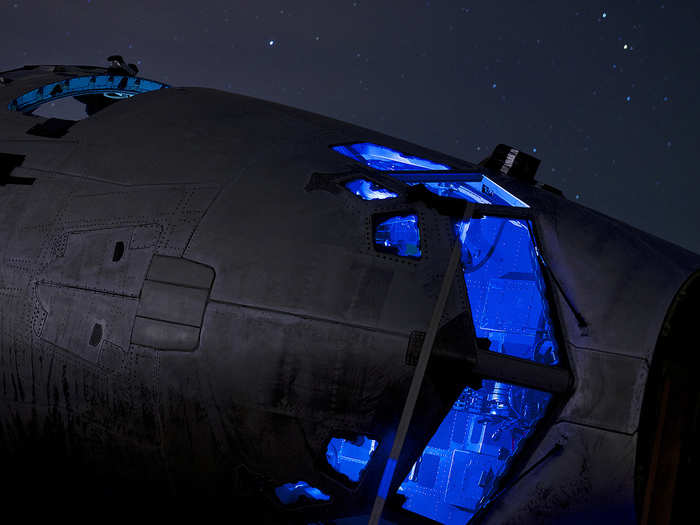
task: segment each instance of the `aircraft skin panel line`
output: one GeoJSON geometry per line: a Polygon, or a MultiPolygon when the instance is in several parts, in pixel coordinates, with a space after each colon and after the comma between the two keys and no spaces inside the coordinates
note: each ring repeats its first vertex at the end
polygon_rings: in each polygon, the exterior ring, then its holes
{"type": "Polygon", "coordinates": [[[693,417],[697,387],[689,375],[698,367],[693,313],[700,309],[700,256],[586,207],[538,179],[539,160],[517,145],[495,144],[489,157],[473,162],[356,125],[281,104],[216,89],[168,85],[115,54],[102,65],[28,65],[0,73],[0,455],[2,495],[13,503],[63,508],[81,495],[74,509],[105,510],[116,501],[162,512],[216,508],[257,523],[301,525],[366,523],[458,525],[545,522],[572,524],[593,520],[629,524],[690,509],[688,460],[698,439],[693,417]],[[662,460],[672,448],[679,464],[667,469],[662,460]]]}

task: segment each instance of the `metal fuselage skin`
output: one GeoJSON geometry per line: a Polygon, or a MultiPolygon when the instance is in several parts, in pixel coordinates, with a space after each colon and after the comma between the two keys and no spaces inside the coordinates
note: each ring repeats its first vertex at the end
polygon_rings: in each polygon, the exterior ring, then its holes
{"type": "MultiPolygon", "coordinates": [[[[471,171],[483,168],[356,126],[265,101],[204,88],[167,88],[119,102],[77,123],[60,139],[27,135],[27,130],[43,119],[4,109],[17,95],[81,71],[46,67],[5,74],[12,82],[0,87],[0,152],[25,157],[11,176],[34,179],[33,184],[7,184],[0,187],[0,452],[7,468],[31,479],[47,479],[45,489],[70,471],[83,481],[186,498],[200,497],[270,502],[261,519],[282,520],[285,510],[273,498],[273,487],[302,479],[333,496],[333,503],[309,512],[322,518],[367,513],[376,490],[414,369],[405,359],[412,331],[426,331],[454,241],[451,218],[423,203],[406,199],[406,186],[387,177],[384,184],[400,196],[389,201],[363,201],[333,182],[363,172],[356,164],[329,149],[332,144],[371,141],[471,171]],[[410,210],[420,216],[423,257],[415,261],[374,250],[372,215],[410,210]],[[331,436],[368,436],[380,442],[359,487],[349,487],[325,462],[326,447],[331,436]]],[[[625,522],[635,522],[633,487],[637,426],[649,364],[666,311],[680,286],[700,264],[697,256],[534,186],[491,172],[490,177],[529,204],[543,254],[562,287],[550,290],[563,352],[575,382],[567,398],[533,442],[523,471],[558,442],[564,451],[518,482],[479,517],[483,523],[562,522],[602,513],[625,522]],[[562,289],[588,321],[583,330],[564,301],[562,289]]],[[[393,488],[401,481],[468,380],[435,365],[426,377],[393,488]]],[[[441,320],[444,324],[468,311],[464,280],[456,278],[441,320]]],[[[455,352],[474,347],[473,333],[467,332],[455,352]]]]}

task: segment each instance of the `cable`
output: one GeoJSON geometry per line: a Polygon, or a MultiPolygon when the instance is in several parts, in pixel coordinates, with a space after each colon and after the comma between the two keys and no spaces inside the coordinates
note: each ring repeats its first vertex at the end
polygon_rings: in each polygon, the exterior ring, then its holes
{"type": "Polygon", "coordinates": [[[464,273],[472,273],[484,266],[493,254],[496,248],[497,247],[505,226],[508,221],[503,221],[500,226],[492,245],[487,253],[482,260],[475,265],[463,265],[463,269],[464,273]]]}

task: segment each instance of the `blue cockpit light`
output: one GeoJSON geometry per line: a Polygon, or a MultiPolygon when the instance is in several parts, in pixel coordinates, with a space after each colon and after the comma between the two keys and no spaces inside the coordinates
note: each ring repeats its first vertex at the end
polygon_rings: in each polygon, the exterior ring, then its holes
{"type": "Polygon", "coordinates": [[[392,253],[397,255],[418,258],[421,256],[420,240],[420,234],[418,226],[418,217],[414,214],[398,215],[392,216],[380,222],[375,226],[374,237],[375,247],[377,250],[392,253]]]}
{"type": "Polygon", "coordinates": [[[127,99],[125,98],[130,98],[135,95],[133,93],[119,92],[107,92],[102,94],[104,95],[102,96],[113,99],[118,100],[127,99]]]}
{"type": "Polygon", "coordinates": [[[391,148],[368,142],[364,142],[346,145],[334,146],[335,151],[375,169],[385,171],[410,171],[451,170],[449,166],[424,159],[404,154],[391,148]]]}
{"type": "Polygon", "coordinates": [[[473,319],[477,337],[490,339],[490,350],[496,352],[549,365],[559,364],[558,349],[546,295],[546,288],[530,222],[526,220],[487,216],[479,219],[473,218],[467,223],[457,223],[455,228],[462,245],[462,267],[473,319]]]}
{"type": "Polygon", "coordinates": [[[509,458],[518,452],[523,439],[531,433],[536,423],[544,415],[552,394],[493,380],[484,380],[482,388],[476,390],[466,387],[398,489],[398,493],[407,498],[402,507],[446,525],[462,525],[469,521],[476,511],[487,503],[498,479],[505,472],[509,458]]]}
{"type": "MultiPolygon", "coordinates": [[[[536,424],[544,415],[553,394],[494,380],[484,379],[480,390],[465,389],[399,488],[399,493],[408,498],[402,507],[447,525],[464,524],[489,501],[496,483],[506,470],[509,458],[518,453],[520,442],[531,433],[536,424]]],[[[489,350],[550,366],[559,364],[559,353],[545,292],[545,286],[532,227],[528,220],[489,216],[456,222],[454,231],[462,246],[461,262],[476,335],[490,341],[489,350]]]]}
{"type": "MultiPolygon", "coordinates": [[[[409,185],[423,184],[428,190],[440,196],[458,198],[472,202],[482,204],[488,204],[521,207],[529,207],[525,203],[505,190],[485,176],[479,175],[479,181],[447,181],[433,182],[409,180],[403,180],[409,185]]],[[[473,178],[472,174],[469,178],[473,178]]]]}
{"type": "Polygon", "coordinates": [[[330,500],[330,497],[317,488],[310,486],[306,481],[299,481],[295,483],[288,483],[278,487],[275,489],[275,493],[280,502],[286,505],[296,503],[300,498],[305,497],[317,501],[326,501],[330,500]]]}
{"type": "MultiPolygon", "coordinates": [[[[489,502],[512,457],[521,452],[521,442],[530,435],[547,410],[553,394],[484,377],[480,390],[465,388],[397,491],[407,499],[402,507],[446,525],[462,525],[489,502]]],[[[533,361],[546,366],[557,366],[560,360],[543,272],[544,261],[538,250],[532,222],[526,219],[480,215],[454,224],[454,232],[461,245],[461,263],[476,336],[489,340],[489,351],[533,361]]],[[[407,156],[369,142],[333,147],[337,151],[409,185],[422,184],[430,191],[442,197],[460,198],[476,204],[528,208],[527,204],[482,173],[459,173],[446,166],[407,156]]],[[[381,216],[383,220],[375,222],[375,248],[403,256],[419,257],[421,253],[417,214],[381,216]]],[[[380,497],[386,497],[395,464],[388,460],[379,490],[380,497]]]]}
{"type": "Polygon", "coordinates": [[[365,179],[356,179],[345,183],[345,187],[353,193],[365,200],[372,200],[393,198],[397,197],[397,194],[379,186],[373,182],[365,179]]]}
{"type": "Polygon", "coordinates": [[[346,475],[352,481],[359,481],[361,473],[368,464],[370,457],[379,443],[364,436],[360,436],[355,441],[351,441],[341,438],[332,438],[327,448],[326,457],[329,464],[336,471],[346,475]]]}
{"type": "Polygon", "coordinates": [[[123,99],[135,95],[170,87],[163,83],[137,77],[118,75],[89,75],[75,77],[48,84],[28,92],[16,98],[9,104],[8,109],[12,111],[29,112],[34,110],[45,103],[68,97],[73,97],[85,95],[100,94],[113,99],[123,99]]]}

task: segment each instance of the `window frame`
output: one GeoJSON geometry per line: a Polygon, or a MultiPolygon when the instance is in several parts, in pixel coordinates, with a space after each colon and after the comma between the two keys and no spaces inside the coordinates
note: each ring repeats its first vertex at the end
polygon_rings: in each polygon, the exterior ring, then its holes
{"type": "MultiPolygon", "coordinates": [[[[542,241],[543,235],[539,212],[513,194],[514,198],[524,203],[527,207],[493,204],[473,203],[471,218],[488,216],[529,221],[532,240],[539,255],[538,262],[545,285],[544,300],[548,303],[554,338],[559,351],[559,364],[549,365],[477,348],[477,363],[473,369],[480,378],[497,380],[550,393],[552,397],[544,415],[534,426],[531,432],[523,439],[518,452],[509,459],[508,466],[497,481],[489,498],[470,520],[476,523],[493,501],[518,480],[517,475],[522,472],[546,434],[552,427],[576,389],[576,378],[573,372],[567,344],[568,339],[562,313],[565,306],[555,288],[555,277],[548,262],[548,249],[542,241]],[[494,374],[499,370],[508,377],[500,378],[494,374]],[[479,355],[482,359],[481,369],[479,363],[479,355]]],[[[497,185],[488,168],[477,166],[444,170],[403,170],[389,171],[376,169],[355,158],[343,156],[359,167],[358,171],[390,178],[402,185],[405,193],[411,187],[406,182],[480,182],[485,176],[497,185]]],[[[423,517],[400,507],[394,508],[389,504],[388,508],[406,517],[423,517]]],[[[467,307],[474,335],[474,319],[471,313],[468,287],[465,286],[467,307]]],[[[334,150],[334,146],[347,146],[365,141],[355,141],[328,146],[337,154],[344,155],[334,150]]],[[[450,234],[455,241],[456,233],[452,230],[450,234]]],[[[371,228],[374,233],[374,220],[371,228]]]]}
{"type": "MultiPolygon", "coordinates": [[[[540,241],[542,234],[538,212],[531,207],[524,208],[508,206],[472,203],[474,207],[470,218],[491,216],[499,218],[529,220],[531,227],[531,235],[542,260],[538,260],[545,285],[545,299],[548,303],[554,338],[559,351],[559,363],[555,365],[547,365],[477,347],[476,364],[471,371],[482,379],[494,380],[551,393],[551,398],[545,413],[522,441],[518,452],[511,457],[506,468],[496,482],[489,497],[470,519],[469,523],[478,523],[481,515],[488,510],[492,502],[516,482],[544,437],[554,425],[575,390],[576,382],[571,365],[565,328],[561,321],[563,305],[555,293],[554,284],[545,249],[540,241]]],[[[400,515],[415,517],[416,513],[401,507],[391,509],[400,515]]],[[[468,286],[466,288],[466,297],[473,333],[475,333],[474,320],[471,311],[468,286]]],[[[452,231],[453,239],[456,234],[452,231]]]]}

